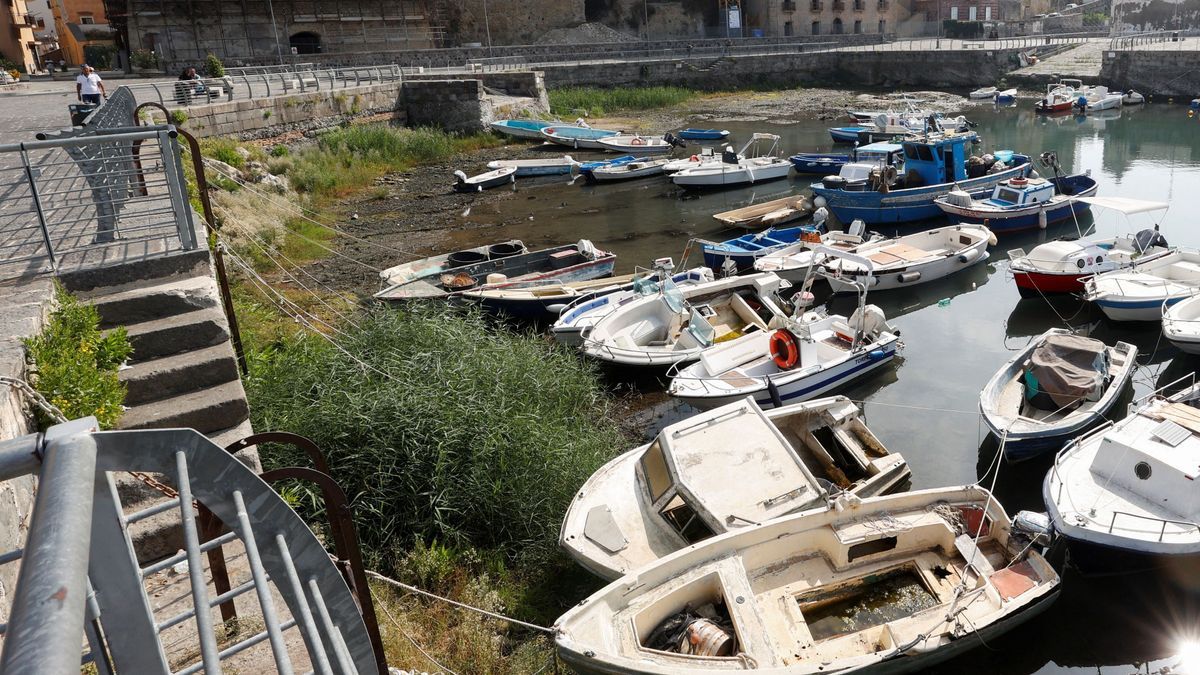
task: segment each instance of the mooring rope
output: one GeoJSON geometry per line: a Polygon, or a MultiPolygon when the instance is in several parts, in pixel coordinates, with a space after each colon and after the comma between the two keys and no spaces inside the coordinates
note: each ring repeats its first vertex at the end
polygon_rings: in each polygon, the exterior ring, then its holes
{"type": "Polygon", "coordinates": [[[401,589],[434,599],[499,620],[508,622],[548,634],[555,634],[555,629],[523,621],[447,598],[392,579],[371,570],[366,570],[366,574],[374,578],[401,589]]]}

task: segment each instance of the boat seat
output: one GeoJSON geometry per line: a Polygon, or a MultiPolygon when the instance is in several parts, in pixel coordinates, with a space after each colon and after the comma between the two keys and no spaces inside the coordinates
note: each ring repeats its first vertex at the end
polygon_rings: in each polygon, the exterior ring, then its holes
{"type": "MultiPolygon", "coordinates": [[[[620,344],[621,340],[626,340],[630,343],[627,348],[633,348],[639,345],[644,345],[656,340],[662,340],[665,336],[660,326],[649,320],[642,320],[633,324],[625,331],[621,334],[617,336],[614,340],[620,344]]],[[[628,346],[623,344],[619,346],[628,346]]]]}
{"type": "Polygon", "coordinates": [[[752,309],[741,295],[735,295],[731,297],[730,306],[734,313],[748,326],[756,326],[763,330],[767,330],[767,326],[759,315],[752,309]]]}
{"type": "Polygon", "coordinates": [[[1200,265],[1187,261],[1173,262],[1169,267],[1170,273],[1169,278],[1180,280],[1200,280],[1200,265]]]}
{"type": "Polygon", "coordinates": [[[955,537],[955,547],[965,560],[970,562],[972,567],[982,576],[989,576],[993,574],[995,570],[987,558],[983,551],[979,550],[972,536],[964,533],[955,537]]]}

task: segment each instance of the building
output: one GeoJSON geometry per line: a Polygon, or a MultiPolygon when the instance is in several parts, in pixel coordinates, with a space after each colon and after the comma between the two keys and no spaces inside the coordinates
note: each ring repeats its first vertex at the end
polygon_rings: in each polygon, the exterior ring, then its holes
{"type": "Polygon", "coordinates": [[[109,24],[103,0],[48,0],[52,11],[62,59],[71,67],[87,63],[101,71],[117,67],[117,52],[115,44],[115,31],[109,24]]]}
{"type": "Polygon", "coordinates": [[[34,32],[38,27],[38,19],[29,10],[26,0],[0,0],[0,54],[23,72],[35,72],[41,67],[37,54],[37,42],[34,32]]]}
{"type": "Polygon", "coordinates": [[[852,34],[875,34],[894,33],[898,24],[909,16],[904,4],[896,0],[748,0],[745,3],[748,27],[763,25],[763,35],[770,37],[852,34]]]}

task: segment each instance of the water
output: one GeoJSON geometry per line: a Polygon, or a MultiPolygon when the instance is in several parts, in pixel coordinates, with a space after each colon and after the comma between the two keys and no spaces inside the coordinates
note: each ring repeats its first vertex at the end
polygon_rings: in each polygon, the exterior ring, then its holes
{"type": "MultiPolygon", "coordinates": [[[[1050,230],[1006,237],[992,250],[989,262],[943,280],[870,297],[901,330],[906,349],[894,368],[844,393],[864,401],[869,426],[891,450],[902,453],[911,467],[914,488],[971,483],[985,476],[997,449],[977,416],[978,391],[996,370],[1035,335],[1065,323],[1090,326],[1092,335],[1108,342],[1124,339],[1140,348],[1134,395],[1141,395],[1195,370],[1200,361],[1181,355],[1161,338],[1157,325],[1112,324],[1090,309],[1067,301],[1051,307],[1036,301],[1021,301],[1007,270],[1007,251],[1075,231],[1073,223],[1050,230]]],[[[969,110],[987,149],[1013,149],[1033,155],[1053,149],[1067,172],[1090,170],[1100,183],[1099,194],[1171,202],[1168,212],[1130,216],[1100,211],[1082,224],[1104,237],[1158,223],[1173,245],[1200,246],[1194,206],[1200,191],[1200,121],[1188,119],[1185,105],[1152,105],[1084,118],[1034,116],[1030,100],[1015,108],[969,110]]],[[[1200,639],[1200,569],[1127,578],[1085,579],[1067,572],[1061,598],[1045,614],[944,667],[939,672],[1018,673],[1130,673],[1135,666],[1155,670],[1177,662],[1185,636],[1200,639]]],[[[685,198],[664,177],[595,187],[569,184],[559,178],[519,184],[518,198],[475,209],[469,220],[504,224],[503,235],[546,244],[586,238],[619,254],[618,274],[670,254],[678,261],[689,237],[724,239],[736,233],[721,230],[711,214],[798,191],[812,182],[807,176],[757,186],[685,198]]],[[[787,124],[697,121],[697,126],[728,128],[736,145],[755,130],[780,134],[784,152],[829,150],[828,122],[810,120],[787,124]]],[[[1002,465],[995,491],[1008,510],[1043,509],[1039,486],[1050,459],[1023,465],[1002,465]]],[[[686,406],[666,405],[667,421],[687,414],[686,406]]]]}

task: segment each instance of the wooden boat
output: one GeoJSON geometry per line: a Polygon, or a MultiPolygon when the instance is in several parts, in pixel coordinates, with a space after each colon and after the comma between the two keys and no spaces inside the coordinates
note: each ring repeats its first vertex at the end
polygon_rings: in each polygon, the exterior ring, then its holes
{"type": "MultiPolygon", "coordinates": [[[[580,298],[563,308],[551,329],[551,333],[558,342],[577,347],[583,344],[583,338],[597,322],[634,299],[660,294],[663,280],[670,270],[657,269],[657,261],[654,273],[634,278],[629,284],[611,293],[597,296],[580,298]]],[[[679,288],[714,281],[713,271],[703,266],[670,275],[670,282],[679,288]]]]}
{"type": "Polygon", "coordinates": [[[992,433],[1003,440],[1002,449],[1007,460],[1017,461],[1060,449],[1065,442],[1105,420],[1132,379],[1138,351],[1134,345],[1122,341],[1111,347],[1100,341],[1075,335],[1065,329],[1051,328],[1015,355],[990,379],[981,392],[979,406],[985,422],[992,433]]]}
{"type": "Polygon", "coordinates": [[[678,131],[675,135],[681,139],[690,140],[721,140],[727,137],[730,132],[726,130],[688,128],[678,131]]]}
{"type": "Polygon", "coordinates": [[[1115,424],[1107,424],[1071,442],[1062,450],[1043,482],[1043,497],[1055,531],[1066,540],[1072,565],[1089,573],[1123,573],[1187,561],[1194,564],[1200,555],[1200,509],[1195,482],[1200,464],[1200,385],[1193,385],[1170,397],[1156,392],[1132,404],[1133,412],[1115,424]]]}
{"type": "Polygon", "coordinates": [[[505,160],[493,160],[486,165],[490,169],[515,168],[515,177],[529,177],[570,174],[574,165],[579,164],[569,155],[564,155],[560,158],[505,160]]]}
{"type": "Polygon", "coordinates": [[[695,360],[706,350],[718,344],[742,340],[758,332],[766,332],[785,321],[787,305],[777,296],[786,283],[771,273],[728,278],[684,288],[665,283],[658,294],[633,300],[597,321],[583,337],[582,352],[589,356],[616,366],[663,368],[674,363],[695,360]]]}
{"type": "Polygon", "coordinates": [[[378,300],[398,302],[415,299],[446,298],[458,295],[490,280],[494,282],[523,281],[530,282],[556,280],[568,282],[611,276],[615,261],[615,255],[595,248],[589,240],[581,240],[577,243],[530,252],[518,253],[504,257],[491,257],[469,264],[444,269],[433,275],[423,274],[405,281],[394,282],[373,296],[378,300]]]}
{"type": "Polygon", "coordinates": [[[608,182],[663,175],[665,165],[672,160],[665,158],[651,160],[643,158],[636,161],[586,170],[584,174],[588,181],[595,182],[608,182]]]}
{"type": "Polygon", "coordinates": [[[991,99],[995,98],[998,91],[998,87],[992,86],[978,89],[971,92],[970,91],[969,98],[974,100],[991,99]]]}
{"type": "Polygon", "coordinates": [[[528,253],[528,249],[522,241],[514,239],[429,257],[390,267],[380,272],[381,283],[384,287],[408,282],[417,279],[437,276],[451,269],[462,267],[486,261],[494,258],[498,259],[528,253]]]}
{"type": "Polygon", "coordinates": [[[494,121],[489,125],[491,129],[499,133],[519,138],[542,141],[544,140],[540,132],[544,128],[557,125],[562,126],[561,122],[523,119],[518,120],[509,119],[494,121]]]}
{"type": "Polygon", "coordinates": [[[810,510],[716,536],[621,577],[569,610],[555,622],[557,654],[573,671],[586,674],[714,674],[746,669],[774,675],[841,673],[919,673],[940,662],[986,644],[1045,610],[1058,595],[1061,579],[1028,537],[1011,521],[1000,503],[981,487],[969,486],[918,491],[866,499],[842,498],[835,509],[810,510]]]}
{"type": "Polygon", "coordinates": [[[1174,249],[1164,254],[1139,260],[1125,268],[1103,273],[1084,280],[1084,296],[1088,301],[1095,302],[1109,319],[1115,321],[1160,321],[1164,308],[1200,293],[1200,249],[1174,249]]]}
{"type": "Polygon", "coordinates": [[[818,265],[825,259],[815,250],[819,244],[840,251],[850,251],[867,241],[881,239],[881,235],[874,233],[867,235],[863,221],[855,221],[849,225],[846,232],[830,231],[821,234],[818,241],[801,241],[783,248],[775,250],[757,258],[754,262],[754,269],[761,272],[772,272],[789,281],[800,282],[806,278],[814,265],[818,265]]]}
{"type": "Polygon", "coordinates": [[[793,195],[715,214],[713,218],[730,227],[746,229],[769,228],[803,218],[811,214],[814,209],[811,199],[803,195],[793,195]]]}
{"type": "Polygon", "coordinates": [[[809,225],[781,228],[770,228],[758,233],[746,234],[720,242],[697,240],[700,244],[706,266],[728,275],[753,269],[755,261],[759,258],[802,241],[813,245],[821,243],[822,234],[819,228],[809,225]]]}
{"type": "Polygon", "coordinates": [[[459,192],[480,192],[487,189],[515,182],[517,167],[507,166],[470,177],[460,170],[453,172],[457,179],[454,189],[459,192]]]}
{"type": "Polygon", "coordinates": [[[722,155],[722,161],[714,163],[704,163],[675,172],[670,178],[675,184],[688,189],[710,189],[740,186],[784,178],[789,174],[792,165],[788,160],[777,155],[780,136],[756,132],[739,153],[735,153],[728,147],[722,155]],[[765,143],[770,143],[764,151],[763,147],[765,143]]]}
{"type": "Polygon", "coordinates": [[[873,292],[913,286],[936,280],[988,260],[988,243],[994,243],[996,237],[984,226],[958,225],[923,231],[905,236],[867,241],[847,251],[855,256],[842,255],[821,264],[834,292],[854,292],[858,284],[864,284],[873,292]]]}
{"type": "Polygon", "coordinates": [[[676,140],[669,134],[661,138],[638,135],[614,135],[598,139],[600,148],[608,152],[633,153],[640,155],[649,154],[658,154],[670,152],[676,147],[676,140]]]}
{"type": "Polygon", "coordinates": [[[569,147],[601,150],[605,149],[598,141],[602,138],[618,135],[620,131],[571,126],[549,126],[540,131],[543,138],[548,141],[569,147]]]}
{"type": "Polygon", "coordinates": [[[1200,295],[1196,295],[1167,308],[1163,311],[1162,324],[1163,336],[1184,353],[1191,354],[1200,354],[1200,295]]]}
{"type": "Polygon", "coordinates": [[[612,580],[699,541],[799,511],[826,506],[832,495],[823,485],[864,498],[894,492],[907,482],[911,474],[902,456],[890,453],[864,423],[857,405],[841,396],[790,405],[766,412],[748,398],[691,417],[663,429],[652,442],[630,450],[605,464],[577,491],[563,521],[558,543],[581,565],[602,578],[612,580]]]}
{"type": "Polygon", "coordinates": [[[996,185],[988,199],[976,199],[964,191],[954,190],[936,199],[935,203],[947,216],[951,223],[965,223],[985,225],[997,235],[1033,229],[1045,229],[1048,225],[1071,219],[1090,209],[1089,203],[1077,198],[1095,196],[1098,184],[1089,173],[1057,177],[1052,179],[1015,177],[996,185]]]}

